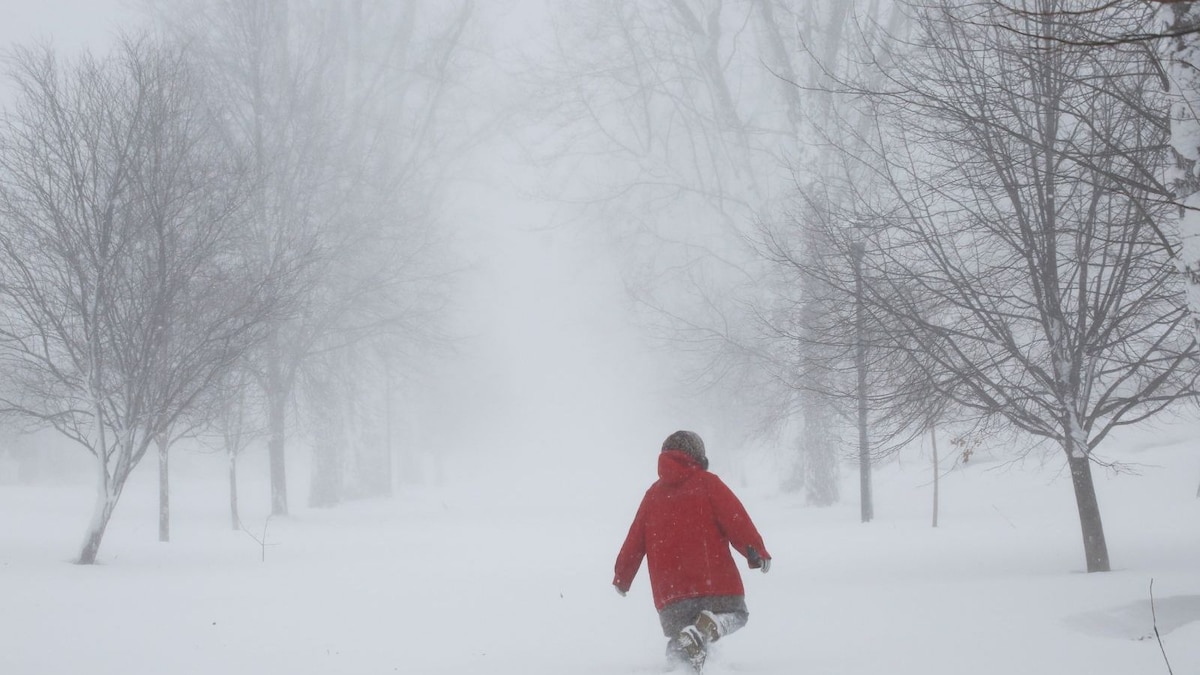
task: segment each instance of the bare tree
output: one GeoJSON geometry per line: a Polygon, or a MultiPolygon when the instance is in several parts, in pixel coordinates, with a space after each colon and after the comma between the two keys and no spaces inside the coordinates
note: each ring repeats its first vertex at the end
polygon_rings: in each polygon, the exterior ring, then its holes
{"type": "Polygon", "coordinates": [[[243,254],[241,163],[212,144],[213,121],[199,104],[203,94],[180,51],[145,39],[125,39],[113,55],[101,60],[86,54],[70,65],[61,65],[49,49],[19,50],[11,63],[19,97],[0,128],[0,354],[9,375],[3,409],[52,426],[95,456],[98,482],[95,512],[77,560],[93,563],[107,525],[129,475],[155,439],[181,419],[209,386],[260,340],[274,310],[273,267],[248,265],[243,254]]]}
{"type": "Polygon", "coordinates": [[[1070,46],[1072,26],[1047,19],[1049,12],[1075,6],[1050,0],[1020,5],[1039,9],[1036,14],[1013,13],[999,5],[928,4],[909,8],[920,35],[880,89],[856,91],[874,106],[873,152],[855,158],[887,189],[859,195],[860,212],[869,212],[878,241],[873,258],[875,304],[945,376],[931,382],[963,405],[1057,444],[1070,468],[1089,571],[1108,571],[1109,559],[1091,473],[1100,444],[1114,428],[1146,419],[1180,399],[1195,397],[1196,341],[1189,324],[1182,277],[1174,270],[1169,242],[1162,237],[1170,210],[1169,190],[1160,180],[1169,161],[1166,125],[1150,123],[1142,107],[1159,95],[1159,79],[1141,49],[1097,50],[1070,46]],[[933,313],[921,298],[933,298],[933,313]]]}
{"type": "MultiPolygon", "coordinates": [[[[1159,7],[1157,21],[1132,23],[1126,20],[1112,20],[1115,13],[1142,14],[1145,8],[1142,0],[1118,0],[1096,6],[1082,6],[1065,11],[1055,6],[1044,7],[1016,5],[1009,8],[1014,15],[1051,22],[1076,25],[1077,30],[1067,37],[1055,36],[1044,38],[1067,44],[1101,49],[1134,46],[1160,58],[1153,64],[1170,96],[1171,143],[1176,153],[1177,170],[1172,181],[1173,197],[1179,209],[1178,246],[1173,248],[1176,264],[1194,286],[1200,283],[1200,251],[1196,248],[1200,238],[1200,164],[1196,163],[1200,155],[1200,76],[1200,6],[1188,0],[1144,0],[1159,7]]],[[[1161,121],[1167,115],[1161,110],[1149,111],[1149,116],[1161,121]]],[[[1194,293],[1190,295],[1193,315],[1197,310],[1194,293]]],[[[1006,25],[1006,29],[1020,32],[1020,28],[1006,25]]]]}
{"type": "MultiPolygon", "coordinates": [[[[773,343],[777,368],[789,389],[824,401],[843,428],[856,428],[858,436],[830,444],[839,456],[853,457],[860,466],[860,505],[864,523],[874,518],[870,465],[909,446],[916,438],[953,418],[963,424],[971,415],[955,408],[945,391],[953,387],[945,372],[923,354],[903,325],[878,308],[882,305],[897,303],[919,306],[926,314],[936,311],[929,299],[916,300],[911,289],[893,287],[891,294],[903,294],[903,299],[888,297],[887,284],[877,284],[875,265],[867,258],[877,255],[870,239],[862,235],[860,213],[850,210],[858,199],[843,198],[844,208],[830,198],[831,190],[854,196],[854,190],[838,188],[848,178],[829,175],[801,190],[804,206],[783,222],[762,224],[757,254],[770,264],[778,294],[774,304],[779,310],[760,317],[761,331],[773,343]]],[[[854,144],[839,148],[849,155],[854,144]]]]}
{"type": "MultiPolygon", "coordinates": [[[[790,390],[783,383],[795,379],[778,369],[798,369],[795,357],[785,361],[761,332],[758,316],[782,312],[782,304],[772,308],[777,289],[762,284],[766,271],[750,243],[758,218],[773,219],[787,209],[795,183],[820,157],[821,149],[807,142],[813,122],[828,111],[828,99],[814,93],[823,74],[809,67],[808,49],[836,59],[848,16],[872,3],[691,0],[616,2],[594,0],[552,10],[556,44],[552,56],[543,58],[537,99],[549,105],[538,113],[535,158],[554,167],[553,177],[543,183],[552,197],[575,205],[608,234],[626,262],[627,282],[651,332],[674,350],[684,365],[683,383],[722,434],[742,435],[728,427],[755,428],[771,436],[782,430],[799,434],[800,456],[784,485],[796,488],[813,479],[821,484],[808,497],[817,505],[836,500],[836,420],[814,388],[790,390]],[[542,131],[549,121],[557,128],[548,138],[542,131]]],[[[793,355],[804,343],[790,342],[793,355]]]]}
{"type": "Polygon", "coordinates": [[[226,120],[225,135],[231,146],[254,157],[255,186],[254,251],[263,256],[283,255],[301,262],[305,273],[295,280],[296,313],[278,320],[262,350],[247,367],[259,375],[266,402],[273,515],[288,513],[286,457],[288,415],[304,371],[335,351],[361,348],[373,339],[437,340],[435,316],[444,303],[444,277],[449,273],[434,209],[440,170],[448,147],[440,117],[451,98],[452,77],[475,7],[469,0],[439,12],[417,11],[421,3],[350,2],[330,3],[307,0],[196,0],[185,3],[149,3],[161,21],[196,47],[201,65],[218,84],[215,102],[226,120]]]}
{"type": "Polygon", "coordinates": [[[257,414],[261,409],[261,402],[255,398],[256,389],[252,386],[251,375],[242,369],[232,369],[214,390],[215,394],[205,407],[212,412],[211,423],[217,430],[223,449],[228,461],[229,501],[232,530],[236,531],[242,528],[239,510],[238,460],[250,443],[264,435],[265,431],[260,423],[261,415],[257,414]]]}
{"type": "MultiPolygon", "coordinates": [[[[1172,133],[1172,145],[1175,150],[1178,169],[1173,187],[1175,200],[1179,205],[1180,244],[1177,263],[1193,286],[1200,285],[1200,182],[1200,29],[1200,8],[1193,2],[1174,3],[1169,12],[1168,34],[1171,40],[1157,40],[1159,49],[1166,52],[1167,70],[1173,101],[1170,113],[1172,133]]],[[[1200,326],[1194,319],[1199,309],[1194,291],[1190,296],[1194,325],[1200,326]]],[[[1200,499],[1200,486],[1196,495],[1200,499]]]]}

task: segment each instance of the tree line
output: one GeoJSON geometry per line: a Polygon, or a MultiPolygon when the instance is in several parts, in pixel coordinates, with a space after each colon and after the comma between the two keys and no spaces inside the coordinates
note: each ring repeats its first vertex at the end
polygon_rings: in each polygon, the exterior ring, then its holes
{"type": "Polygon", "coordinates": [[[195,0],[169,2],[144,1],[147,31],[123,36],[106,54],[67,55],[49,46],[15,47],[8,64],[15,98],[0,118],[0,357],[6,368],[0,387],[0,411],[15,422],[51,427],[92,455],[98,484],[94,513],[77,561],[94,563],[107,525],[130,474],[148,453],[160,457],[160,538],[169,538],[168,449],[181,438],[214,438],[229,456],[231,520],[237,528],[237,455],[257,436],[268,439],[273,515],[288,514],[286,444],[299,427],[314,442],[310,505],[331,505],[352,494],[381,494],[391,490],[391,456],[384,441],[388,398],[415,353],[425,353],[443,339],[442,321],[453,266],[438,219],[438,191],[453,152],[466,139],[448,135],[443,117],[455,99],[454,77],[474,15],[473,3],[422,3],[195,0]]]}
{"type": "MultiPolygon", "coordinates": [[[[754,428],[792,447],[786,485],[819,506],[836,503],[844,458],[858,463],[864,522],[872,517],[870,464],[940,431],[964,459],[985,435],[1017,456],[1048,449],[1070,470],[1089,572],[1110,568],[1092,470],[1118,466],[1104,446],[1113,431],[1187,404],[1196,397],[1195,246],[1195,11],[1191,4],[1022,0],[1016,2],[715,0],[583,1],[550,7],[553,39],[517,68],[527,125],[509,128],[539,168],[537,190],[575,205],[612,237],[646,326],[690,362],[687,384],[711,418],[717,444],[736,444],[738,428],[754,428]]],[[[0,122],[0,352],[6,366],[0,405],[12,418],[54,428],[92,454],[99,483],[94,519],[79,558],[92,563],[127,476],[148,452],[159,455],[163,537],[169,537],[168,449],[180,438],[217,438],[230,456],[231,520],[236,527],[237,453],[260,436],[269,448],[273,514],[288,513],[287,443],[300,427],[313,445],[312,505],[390,489],[384,408],[409,356],[438,344],[451,275],[436,200],[451,159],[466,143],[458,90],[477,16],[474,3],[318,2],[311,0],[143,0],[153,31],[124,38],[109,55],[68,58],[50,48],[15,49],[10,64],[17,97],[0,122]]]]}
{"type": "Polygon", "coordinates": [[[963,448],[984,434],[1002,440],[1012,456],[1052,448],[1071,474],[1088,571],[1111,567],[1091,471],[1097,466],[1120,468],[1104,448],[1113,431],[1194,402],[1197,392],[1197,328],[1189,297],[1194,291],[1186,229],[1194,176],[1195,135],[1181,140],[1178,120],[1194,120],[1193,93],[1172,63],[1195,52],[1154,34],[1187,40],[1191,2],[1167,9],[1141,2],[1084,3],[1071,0],[836,2],[662,0],[648,3],[591,3],[600,19],[563,10],[558,27],[566,66],[544,74],[543,86],[565,90],[572,105],[557,107],[559,128],[574,146],[545,145],[542,160],[554,164],[586,154],[619,177],[604,185],[565,182],[559,190],[594,206],[594,214],[631,250],[633,286],[665,342],[695,351],[695,374],[723,412],[796,443],[793,480],[816,506],[836,502],[840,458],[855,456],[860,468],[864,521],[871,519],[870,464],[923,435],[945,431],[963,448]]]}

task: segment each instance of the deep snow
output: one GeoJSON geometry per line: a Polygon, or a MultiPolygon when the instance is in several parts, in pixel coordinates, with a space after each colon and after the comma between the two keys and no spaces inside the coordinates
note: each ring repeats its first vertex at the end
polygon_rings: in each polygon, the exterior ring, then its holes
{"type": "MultiPolygon", "coordinates": [[[[627,599],[609,587],[614,559],[641,493],[653,478],[656,444],[674,428],[661,428],[631,443],[596,438],[599,430],[623,423],[640,429],[664,416],[634,395],[618,401],[604,392],[634,390],[614,370],[650,371],[603,326],[584,324],[586,336],[565,340],[563,329],[534,342],[527,333],[545,330],[544,314],[577,331],[579,309],[603,301],[563,287],[560,267],[584,276],[597,273],[578,264],[590,248],[565,259],[551,232],[525,242],[479,237],[481,253],[516,247],[518,254],[494,257],[529,274],[515,281],[507,268],[488,278],[479,306],[496,308],[486,320],[509,328],[514,346],[496,360],[512,370],[474,372],[462,395],[483,397],[495,418],[436,420],[432,427],[493,427],[505,418],[555,419],[553,428],[530,425],[519,438],[493,431],[488,459],[455,456],[447,460],[445,486],[401,489],[394,499],[362,501],[323,511],[303,509],[303,464],[293,455],[293,517],[268,523],[266,561],[250,536],[229,530],[223,460],[214,456],[177,456],[172,543],[158,544],[154,461],[143,462],[118,506],[95,567],[67,563],[76,552],[94,500],[91,482],[12,486],[0,470],[0,675],[83,673],[90,675],[268,675],[406,673],[549,675],[659,672],[663,647],[643,570],[627,599]],[[618,385],[582,386],[564,366],[582,348],[618,385]],[[554,391],[556,408],[539,399],[526,414],[502,386],[500,396],[480,387],[509,378],[513,389],[554,391]],[[500,299],[539,297],[521,312],[500,299]],[[549,355],[556,368],[529,368],[549,355]]],[[[876,470],[876,522],[859,524],[855,469],[845,468],[842,504],[830,509],[806,509],[801,498],[776,492],[778,464],[765,458],[737,466],[729,449],[710,444],[714,467],[742,497],[776,557],[770,574],[745,573],[751,617],[747,628],[718,645],[708,672],[834,675],[1069,675],[1166,674],[1147,603],[1151,578],[1166,651],[1176,674],[1200,673],[1200,457],[1193,432],[1175,427],[1124,436],[1115,455],[1141,465],[1142,476],[1096,474],[1114,573],[1086,575],[1070,484],[1057,459],[1008,466],[977,460],[944,476],[940,528],[930,528],[927,460],[911,453],[876,470]]],[[[84,41],[123,23],[108,0],[56,0],[52,4],[17,3],[0,24],[0,43],[53,33],[59,45],[84,41]]],[[[268,505],[260,452],[243,466],[242,509],[246,525],[260,532],[268,505]]],[[[486,204],[484,235],[508,221],[543,221],[502,207],[496,199],[460,199],[463,204],[486,204]]]]}
{"type": "MultiPolygon", "coordinates": [[[[597,447],[591,455],[535,446],[496,455],[491,463],[459,457],[448,465],[449,487],[404,488],[395,498],[353,502],[331,510],[296,509],[292,517],[269,522],[267,556],[246,534],[229,530],[221,463],[215,456],[180,455],[175,470],[192,478],[175,486],[173,543],[157,543],[153,463],[141,466],[116,513],[96,567],[71,565],[92,500],[87,485],[0,486],[0,673],[178,674],[437,673],[541,674],[659,672],[663,647],[643,570],[626,599],[611,589],[612,562],[641,493],[652,478],[655,445],[643,455],[597,447]]],[[[1144,433],[1121,458],[1140,463],[1142,476],[1097,474],[1114,573],[1086,575],[1068,477],[1053,461],[1011,465],[976,461],[950,471],[943,479],[941,527],[930,528],[927,463],[915,454],[877,469],[877,521],[858,524],[854,470],[846,468],[842,505],[827,509],[805,508],[800,497],[778,494],[768,480],[770,462],[736,469],[713,447],[713,469],[726,475],[758,523],[776,559],[769,575],[745,572],[751,620],[745,629],[716,646],[709,673],[992,675],[1167,673],[1150,618],[1148,590],[1152,578],[1165,647],[1175,673],[1200,673],[1200,459],[1185,432],[1144,433]]],[[[266,500],[250,459],[242,492],[247,526],[261,529],[266,500]]]]}

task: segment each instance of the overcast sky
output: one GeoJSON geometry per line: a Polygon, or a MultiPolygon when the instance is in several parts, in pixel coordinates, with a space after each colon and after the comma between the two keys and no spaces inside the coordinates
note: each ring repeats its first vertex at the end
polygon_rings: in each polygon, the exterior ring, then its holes
{"type": "Polygon", "coordinates": [[[32,41],[51,40],[57,45],[95,44],[106,40],[121,26],[130,22],[134,15],[122,0],[0,0],[0,43],[7,45],[32,41]]]}
{"type": "MultiPolygon", "coordinates": [[[[85,47],[101,51],[120,29],[133,24],[137,19],[136,13],[130,10],[126,0],[0,0],[0,54],[7,56],[13,45],[28,45],[47,43],[59,48],[71,49],[85,47]]],[[[0,70],[0,103],[8,100],[9,83],[6,70],[0,70]]]]}

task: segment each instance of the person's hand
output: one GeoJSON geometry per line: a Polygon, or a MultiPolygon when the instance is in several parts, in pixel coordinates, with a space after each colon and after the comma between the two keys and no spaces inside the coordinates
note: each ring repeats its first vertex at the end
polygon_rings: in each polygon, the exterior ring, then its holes
{"type": "Polygon", "coordinates": [[[627,592],[614,584],[614,588],[618,594],[622,597],[626,596],[627,592]]]}
{"type": "Polygon", "coordinates": [[[747,557],[750,569],[759,569],[764,574],[768,572],[770,567],[771,561],[770,557],[762,557],[756,549],[752,546],[747,546],[747,557]]]}

